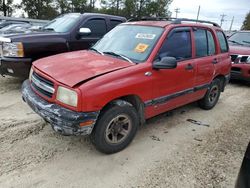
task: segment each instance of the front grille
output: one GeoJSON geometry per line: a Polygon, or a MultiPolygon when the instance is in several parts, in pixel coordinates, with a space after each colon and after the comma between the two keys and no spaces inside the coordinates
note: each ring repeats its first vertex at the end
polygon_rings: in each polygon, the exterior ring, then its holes
{"type": "Polygon", "coordinates": [[[51,81],[34,72],[33,73],[31,79],[31,84],[32,86],[36,91],[49,98],[53,98],[52,97],[54,93],[54,83],[51,81]]]}
{"type": "Polygon", "coordinates": [[[249,56],[241,55],[231,55],[231,59],[232,63],[236,64],[243,63],[247,63],[247,60],[249,56]]]}
{"type": "Polygon", "coordinates": [[[241,68],[236,67],[232,67],[231,70],[237,72],[241,72],[241,68]]]}

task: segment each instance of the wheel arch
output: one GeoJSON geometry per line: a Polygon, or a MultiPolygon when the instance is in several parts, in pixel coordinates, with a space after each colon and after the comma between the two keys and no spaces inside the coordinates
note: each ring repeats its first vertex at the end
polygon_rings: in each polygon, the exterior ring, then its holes
{"type": "Polygon", "coordinates": [[[213,80],[218,79],[221,81],[221,86],[220,84],[221,92],[224,92],[226,84],[226,77],[224,75],[220,74],[216,76],[213,80]]]}
{"type": "Polygon", "coordinates": [[[112,106],[117,105],[121,106],[124,105],[132,105],[136,110],[138,114],[140,122],[140,124],[144,124],[145,122],[145,107],[143,102],[139,96],[131,94],[131,95],[122,96],[114,99],[109,102],[101,109],[100,114],[104,112],[104,111],[112,106]]]}

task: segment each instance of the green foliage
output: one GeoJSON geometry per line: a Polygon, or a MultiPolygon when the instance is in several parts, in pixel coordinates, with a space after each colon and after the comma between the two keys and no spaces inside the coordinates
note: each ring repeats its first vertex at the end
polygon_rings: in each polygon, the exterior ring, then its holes
{"type": "Polygon", "coordinates": [[[29,18],[40,19],[50,19],[54,18],[58,15],[58,11],[57,13],[55,3],[53,0],[22,0],[22,4],[21,4],[24,10],[28,15],[29,18]]]}
{"type": "Polygon", "coordinates": [[[123,16],[127,18],[139,18],[149,16],[167,17],[171,15],[168,9],[170,4],[171,4],[172,0],[100,0],[101,9],[94,6],[97,0],[31,0],[22,0],[21,6],[28,15],[28,17],[32,18],[43,19],[51,19],[57,16],[57,15],[72,12],[78,12],[82,13],[87,12],[96,12],[123,16]]]}
{"type": "Polygon", "coordinates": [[[250,30],[250,11],[246,16],[241,29],[244,30],[250,30]]]}
{"type": "Polygon", "coordinates": [[[171,4],[172,0],[102,0],[101,3],[102,10],[104,10],[103,12],[111,14],[121,15],[126,17],[129,18],[139,18],[149,16],[167,17],[170,16],[170,12],[168,10],[170,4],[171,4]]]}
{"type": "Polygon", "coordinates": [[[13,0],[0,0],[0,11],[4,13],[2,14],[6,16],[11,16],[13,12],[14,9],[13,0]]]}

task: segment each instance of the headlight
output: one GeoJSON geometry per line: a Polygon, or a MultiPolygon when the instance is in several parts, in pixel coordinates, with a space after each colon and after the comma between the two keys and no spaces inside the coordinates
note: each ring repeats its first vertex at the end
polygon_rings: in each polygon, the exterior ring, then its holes
{"type": "Polygon", "coordinates": [[[77,92],[73,91],[75,90],[68,89],[64,87],[59,86],[57,92],[57,94],[56,99],[61,102],[68,105],[75,107],[77,107],[78,97],[77,92]]]}
{"type": "Polygon", "coordinates": [[[248,57],[246,62],[250,64],[250,56],[248,57]]]}
{"type": "Polygon", "coordinates": [[[31,82],[32,75],[34,71],[32,67],[31,67],[29,75],[29,79],[31,82]]]}
{"type": "Polygon", "coordinates": [[[23,44],[20,42],[13,42],[9,43],[3,43],[3,56],[8,57],[24,57],[24,53],[23,44]]]}

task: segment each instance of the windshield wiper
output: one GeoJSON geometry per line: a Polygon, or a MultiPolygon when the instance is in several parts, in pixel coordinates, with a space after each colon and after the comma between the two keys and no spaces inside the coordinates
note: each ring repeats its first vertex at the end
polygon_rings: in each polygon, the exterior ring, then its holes
{"type": "Polygon", "coordinates": [[[102,55],[104,55],[104,53],[92,47],[91,47],[88,49],[96,52],[102,55]]]}
{"type": "Polygon", "coordinates": [[[50,31],[56,31],[52,28],[43,28],[43,30],[50,31]]]}
{"type": "Polygon", "coordinates": [[[232,40],[228,40],[228,41],[233,43],[235,44],[244,45],[242,43],[232,40]]]}
{"type": "Polygon", "coordinates": [[[242,42],[249,44],[250,44],[250,41],[247,41],[243,40],[242,42]]]}
{"type": "Polygon", "coordinates": [[[118,54],[114,52],[104,52],[102,53],[114,56],[119,57],[133,64],[135,63],[127,57],[121,54],[118,54]]]}

